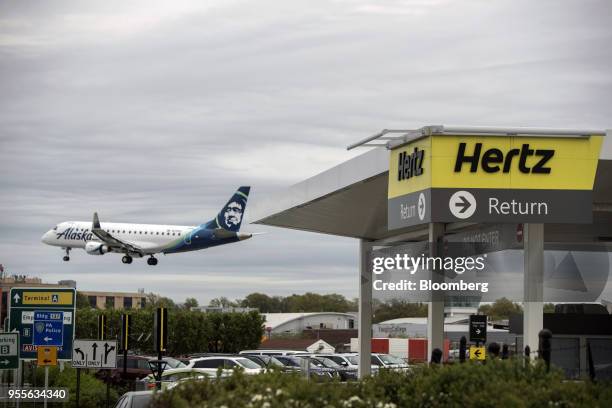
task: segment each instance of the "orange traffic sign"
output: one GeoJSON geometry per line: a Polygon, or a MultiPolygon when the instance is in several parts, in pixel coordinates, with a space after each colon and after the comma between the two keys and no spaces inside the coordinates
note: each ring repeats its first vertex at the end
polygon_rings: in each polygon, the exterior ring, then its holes
{"type": "Polygon", "coordinates": [[[38,366],[57,366],[57,347],[51,346],[38,346],[37,353],[37,362],[38,366]]]}

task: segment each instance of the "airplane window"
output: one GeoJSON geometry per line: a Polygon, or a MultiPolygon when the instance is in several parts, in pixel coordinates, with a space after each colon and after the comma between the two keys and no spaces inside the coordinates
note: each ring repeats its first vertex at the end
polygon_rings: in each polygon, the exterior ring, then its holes
{"type": "Polygon", "coordinates": [[[123,230],[123,233],[125,233],[125,230],[123,230]]]}
{"type": "Polygon", "coordinates": [[[159,235],[159,232],[156,232],[156,235],[159,235]]]}
{"type": "Polygon", "coordinates": [[[58,226],[55,226],[53,229],[55,232],[58,228],[58,226]]]}
{"type": "Polygon", "coordinates": [[[163,233],[162,231],[161,235],[165,235],[164,231],[163,233]]]}

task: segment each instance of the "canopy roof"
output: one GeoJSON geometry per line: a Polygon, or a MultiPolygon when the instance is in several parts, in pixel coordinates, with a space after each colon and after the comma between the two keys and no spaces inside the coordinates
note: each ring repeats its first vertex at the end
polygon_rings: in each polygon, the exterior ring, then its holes
{"type": "MultiPolygon", "coordinates": [[[[422,239],[427,233],[426,225],[391,231],[387,231],[387,200],[389,152],[384,145],[372,149],[315,176],[261,199],[252,210],[255,223],[314,232],[371,240],[384,240],[393,237],[408,240],[422,239]]],[[[593,198],[593,225],[548,224],[546,230],[546,241],[612,242],[612,131],[608,131],[601,152],[595,182],[593,198]]],[[[522,128],[525,134],[534,134],[544,137],[558,135],[559,130],[533,129],[522,128]]],[[[466,132],[478,130],[480,135],[488,134],[499,136],[503,128],[460,128],[466,132]]],[[[447,231],[479,227],[469,223],[448,224],[447,231]]],[[[419,137],[430,126],[402,135],[404,141],[409,137],[419,137]]],[[[605,131],[582,130],[570,131],[565,129],[566,133],[574,132],[581,134],[605,133],[605,131]]],[[[444,127],[435,127],[439,134],[444,134],[444,127]]],[[[515,135],[518,128],[507,128],[515,135]]]]}

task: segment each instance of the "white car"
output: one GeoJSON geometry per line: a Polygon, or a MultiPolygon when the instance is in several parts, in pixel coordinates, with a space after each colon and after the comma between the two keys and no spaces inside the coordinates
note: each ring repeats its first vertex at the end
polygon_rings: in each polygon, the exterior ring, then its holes
{"type": "MultiPolygon", "coordinates": [[[[394,370],[403,371],[408,371],[411,369],[409,364],[408,364],[402,359],[392,355],[388,354],[376,353],[371,353],[371,364],[380,368],[390,369],[394,370]]],[[[347,356],[353,356],[358,362],[358,354],[351,353],[347,356]]]]}
{"type": "Polygon", "coordinates": [[[238,356],[211,356],[209,357],[202,357],[191,359],[186,367],[191,368],[195,368],[209,371],[214,376],[216,376],[217,371],[220,367],[224,375],[230,375],[235,367],[243,370],[245,374],[253,375],[262,373],[266,370],[256,363],[246,358],[238,356]]]}
{"type": "MultiPolygon", "coordinates": [[[[321,354],[313,354],[314,356],[327,358],[332,360],[341,366],[346,368],[353,369],[357,370],[359,363],[357,355],[347,354],[325,354],[319,353],[321,354]]],[[[377,365],[371,365],[371,372],[373,373],[378,370],[379,366],[377,365]]]]}
{"type": "MultiPolygon", "coordinates": [[[[170,369],[163,371],[161,379],[162,385],[162,389],[173,388],[171,387],[181,381],[189,379],[198,380],[202,380],[208,378],[216,379],[216,369],[213,373],[210,369],[187,368],[183,367],[183,368],[170,369]]],[[[156,381],[152,373],[140,380],[144,384],[144,388],[148,389],[152,389],[156,387],[156,381]]]]}
{"type": "Polygon", "coordinates": [[[153,391],[132,391],[124,394],[116,403],[115,408],[145,408],[149,406],[153,395],[153,391]]]}
{"type": "Polygon", "coordinates": [[[256,350],[244,350],[239,352],[239,354],[259,355],[278,356],[283,356],[299,354],[304,354],[306,351],[284,350],[273,350],[260,349],[256,350]]]}

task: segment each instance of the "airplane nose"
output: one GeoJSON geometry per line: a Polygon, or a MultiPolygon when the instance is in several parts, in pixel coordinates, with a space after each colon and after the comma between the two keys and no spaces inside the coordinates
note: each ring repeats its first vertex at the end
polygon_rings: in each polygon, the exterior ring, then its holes
{"type": "Polygon", "coordinates": [[[47,231],[41,238],[41,241],[46,244],[48,244],[50,239],[50,235],[51,231],[47,231]]]}

